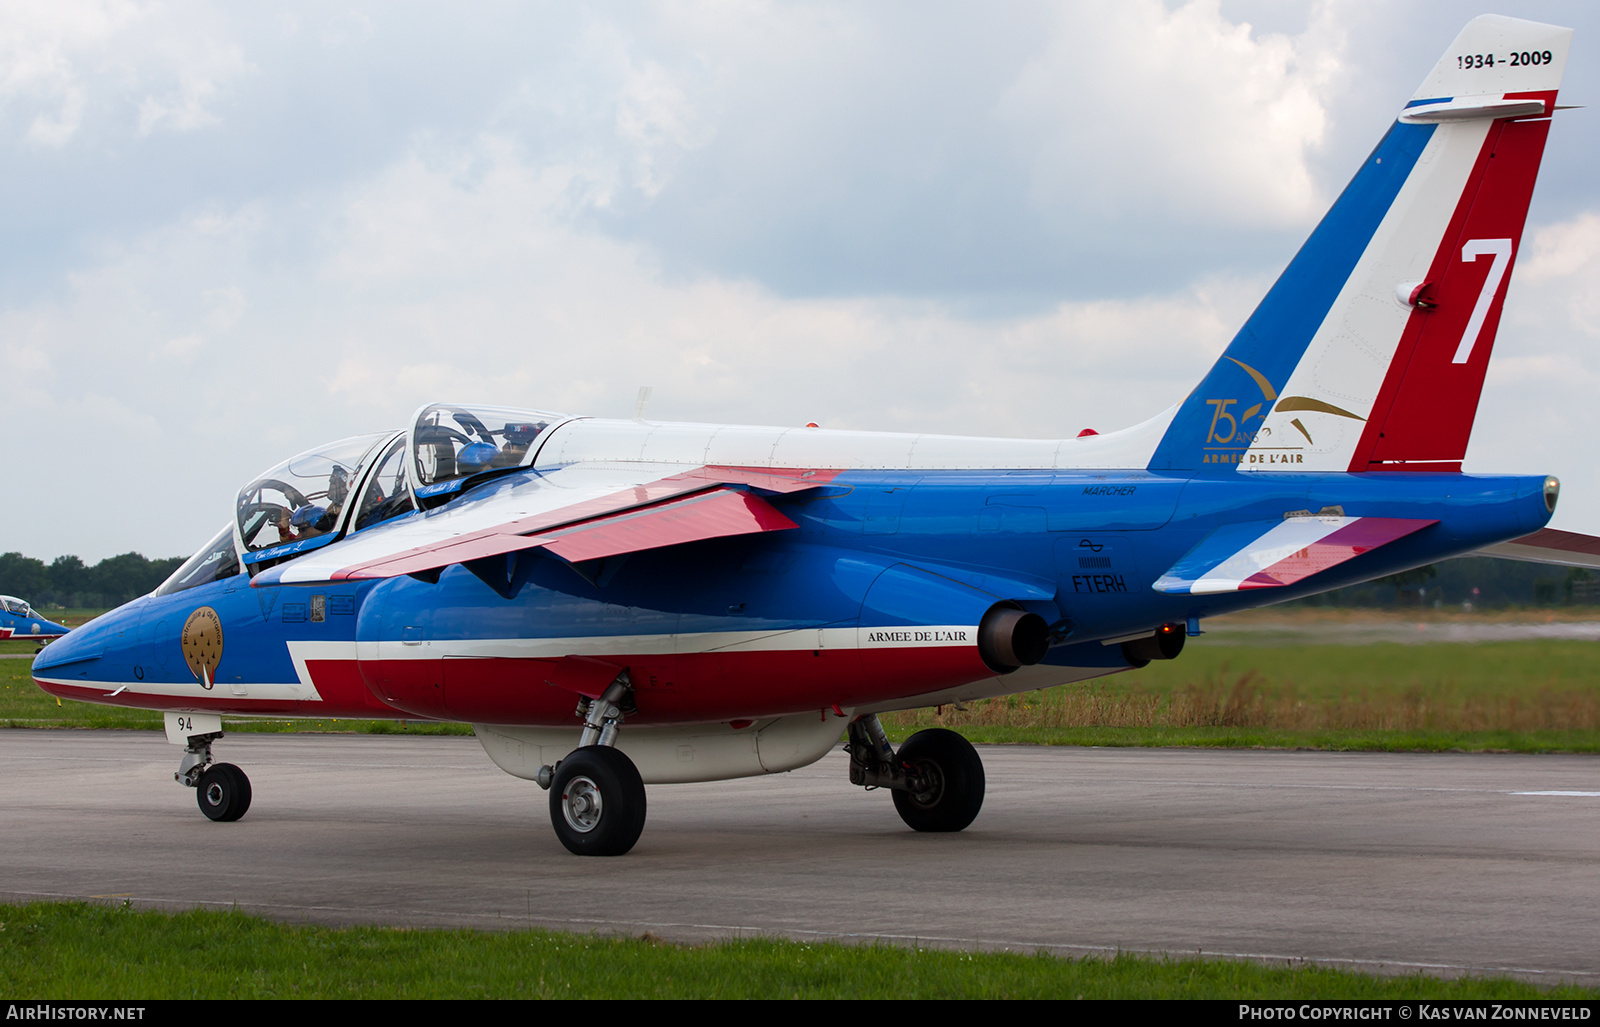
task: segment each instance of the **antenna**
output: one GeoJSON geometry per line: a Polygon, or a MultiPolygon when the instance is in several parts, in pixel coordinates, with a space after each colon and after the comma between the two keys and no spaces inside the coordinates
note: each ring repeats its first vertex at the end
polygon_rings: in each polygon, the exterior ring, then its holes
{"type": "Polygon", "coordinates": [[[643,420],[647,408],[653,391],[651,386],[640,386],[636,400],[634,416],[635,420],[643,420]]]}

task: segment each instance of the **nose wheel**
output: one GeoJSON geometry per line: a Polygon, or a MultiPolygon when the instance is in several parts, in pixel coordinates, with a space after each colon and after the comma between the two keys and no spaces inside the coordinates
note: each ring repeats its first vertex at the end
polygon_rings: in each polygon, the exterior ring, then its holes
{"type": "MultiPolygon", "coordinates": [[[[213,763],[210,744],[223,736],[221,730],[186,736],[185,754],[174,777],[178,783],[195,789],[199,809],[209,819],[216,822],[230,822],[239,820],[249,810],[252,794],[249,778],[238,766],[225,763],[213,763]]],[[[187,722],[180,717],[178,724],[187,722]]]]}
{"type": "Polygon", "coordinates": [[[196,785],[197,802],[202,813],[210,820],[220,822],[230,822],[239,820],[249,808],[252,796],[251,788],[248,778],[242,770],[235,765],[223,763],[212,765],[201,774],[196,785]]]}

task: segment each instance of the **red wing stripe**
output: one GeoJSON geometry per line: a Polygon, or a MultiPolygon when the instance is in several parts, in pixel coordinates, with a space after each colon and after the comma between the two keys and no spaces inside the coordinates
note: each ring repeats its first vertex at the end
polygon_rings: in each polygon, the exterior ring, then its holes
{"type": "Polygon", "coordinates": [[[727,490],[720,490],[575,526],[544,542],[545,549],[571,562],[577,562],[706,539],[795,528],[796,524],[758,496],[727,490]]]}
{"type": "Polygon", "coordinates": [[[498,526],[346,567],[329,575],[332,581],[396,576],[538,546],[544,542],[523,537],[512,542],[507,536],[528,536],[701,491],[712,491],[714,485],[741,484],[771,492],[790,493],[824,485],[842,471],[835,469],[797,469],[773,470],[735,467],[703,467],[604,496],[505,523],[498,526]]]}
{"type": "Polygon", "coordinates": [[[685,480],[670,483],[656,482],[567,506],[552,511],[510,521],[497,527],[481,530],[344,568],[331,576],[331,580],[357,579],[394,576],[536,546],[542,543],[525,536],[538,532],[669,499],[705,488],[704,483],[685,480]],[[446,552],[459,554],[440,560],[446,552]]]}
{"type": "Polygon", "coordinates": [[[347,567],[333,573],[329,580],[364,579],[410,573],[538,545],[535,541],[524,540],[509,545],[505,540],[651,503],[657,502],[706,488],[706,482],[684,479],[678,480],[666,479],[519,519],[491,528],[463,534],[447,541],[432,543],[347,567]],[[448,550],[462,554],[439,561],[438,556],[448,550]]]}
{"type": "Polygon", "coordinates": [[[354,579],[389,577],[435,569],[457,563],[539,547],[574,562],[719,537],[793,528],[797,525],[758,496],[726,489],[716,489],[643,507],[625,510],[529,536],[510,532],[511,525],[342,570],[335,578],[354,579]]]}
{"type": "Polygon", "coordinates": [[[1433,520],[1361,517],[1283,560],[1263,569],[1241,583],[1240,590],[1287,586],[1438,522],[1433,520]]]}

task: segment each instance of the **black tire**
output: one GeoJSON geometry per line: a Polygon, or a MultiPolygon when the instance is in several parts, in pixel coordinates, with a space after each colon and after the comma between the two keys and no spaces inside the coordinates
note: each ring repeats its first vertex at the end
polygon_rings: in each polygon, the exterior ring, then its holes
{"type": "Polygon", "coordinates": [[[575,855],[618,856],[629,852],[642,833],[646,814],[646,793],[640,774],[630,759],[617,748],[596,745],[578,748],[557,764],[550,790],[550,811],[553,827],[562,844],[575,855]]]}
{"type": "Polygon", "coordinates": [[[923,778],[929,786],[921,793],[897,789],[893,791],[893,801],[902,821],[915,830],[925,832],[958,832],[970,825],[979,813],[984,799],[986,780],[981,758],[965,738],[953,731],[935,728],[921,731],[912,736],[900,747],[896,758],[914,774],[923,778]]]}
{"type": "Polygon", "coordinates": [[[225,763],[212,765],[200,777],[196,789],[199,808],[208,819],[218,822],[229,822],[236,821],[246,814],[251,802],[252,793],[249,781],[244,772],[234,765],[225,763]]]}

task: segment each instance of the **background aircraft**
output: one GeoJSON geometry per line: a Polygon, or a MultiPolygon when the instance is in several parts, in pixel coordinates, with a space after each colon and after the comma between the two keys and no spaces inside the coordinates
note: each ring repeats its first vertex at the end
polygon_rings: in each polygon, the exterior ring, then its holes
{"type": "Polygon", "coordinates": [[[63,625],[52,622],[38,615],[26,601],[12,596],[0,596],[0,639],[25,637],[44,644],[64,635],[70,630],[63,625]]]}
{"type": "Polygon", "coordinates": [[[244,772],[211,759],[223,715],[402,716],[468,721],[497,765],[548,788],[555,833],[573,853],[626,853],[644,828],[645,785],[786,771],[816,761],[847,731],[853,784],[889,788],[899,815],[915,830],[960,831],[979,814],[985,782],[977,752],[953,731],[922,731],[894,749],[876,714],[1078,681],[1177,656],[1202,618],[1327,590],[1477,550],[1595,567],[1596,539],[1544,531],[1560,489],[1550,476],[1461,475],[1460,471],[1572,34],[1568,29],[1487,16],[1467,25],[1211,371],[1180,405],[1125,431],[1053,441],[607,420],[473,405],[430,404],[402,431],[349,438],[299,455],[258,475],[239,491],[232,521],[155,592],[84,627],[34,660],[34,678],[56,696],[166,710],[168,739],[186,747],[178,774],[212,820],[237,820],[251,803],[244,772]]]}

